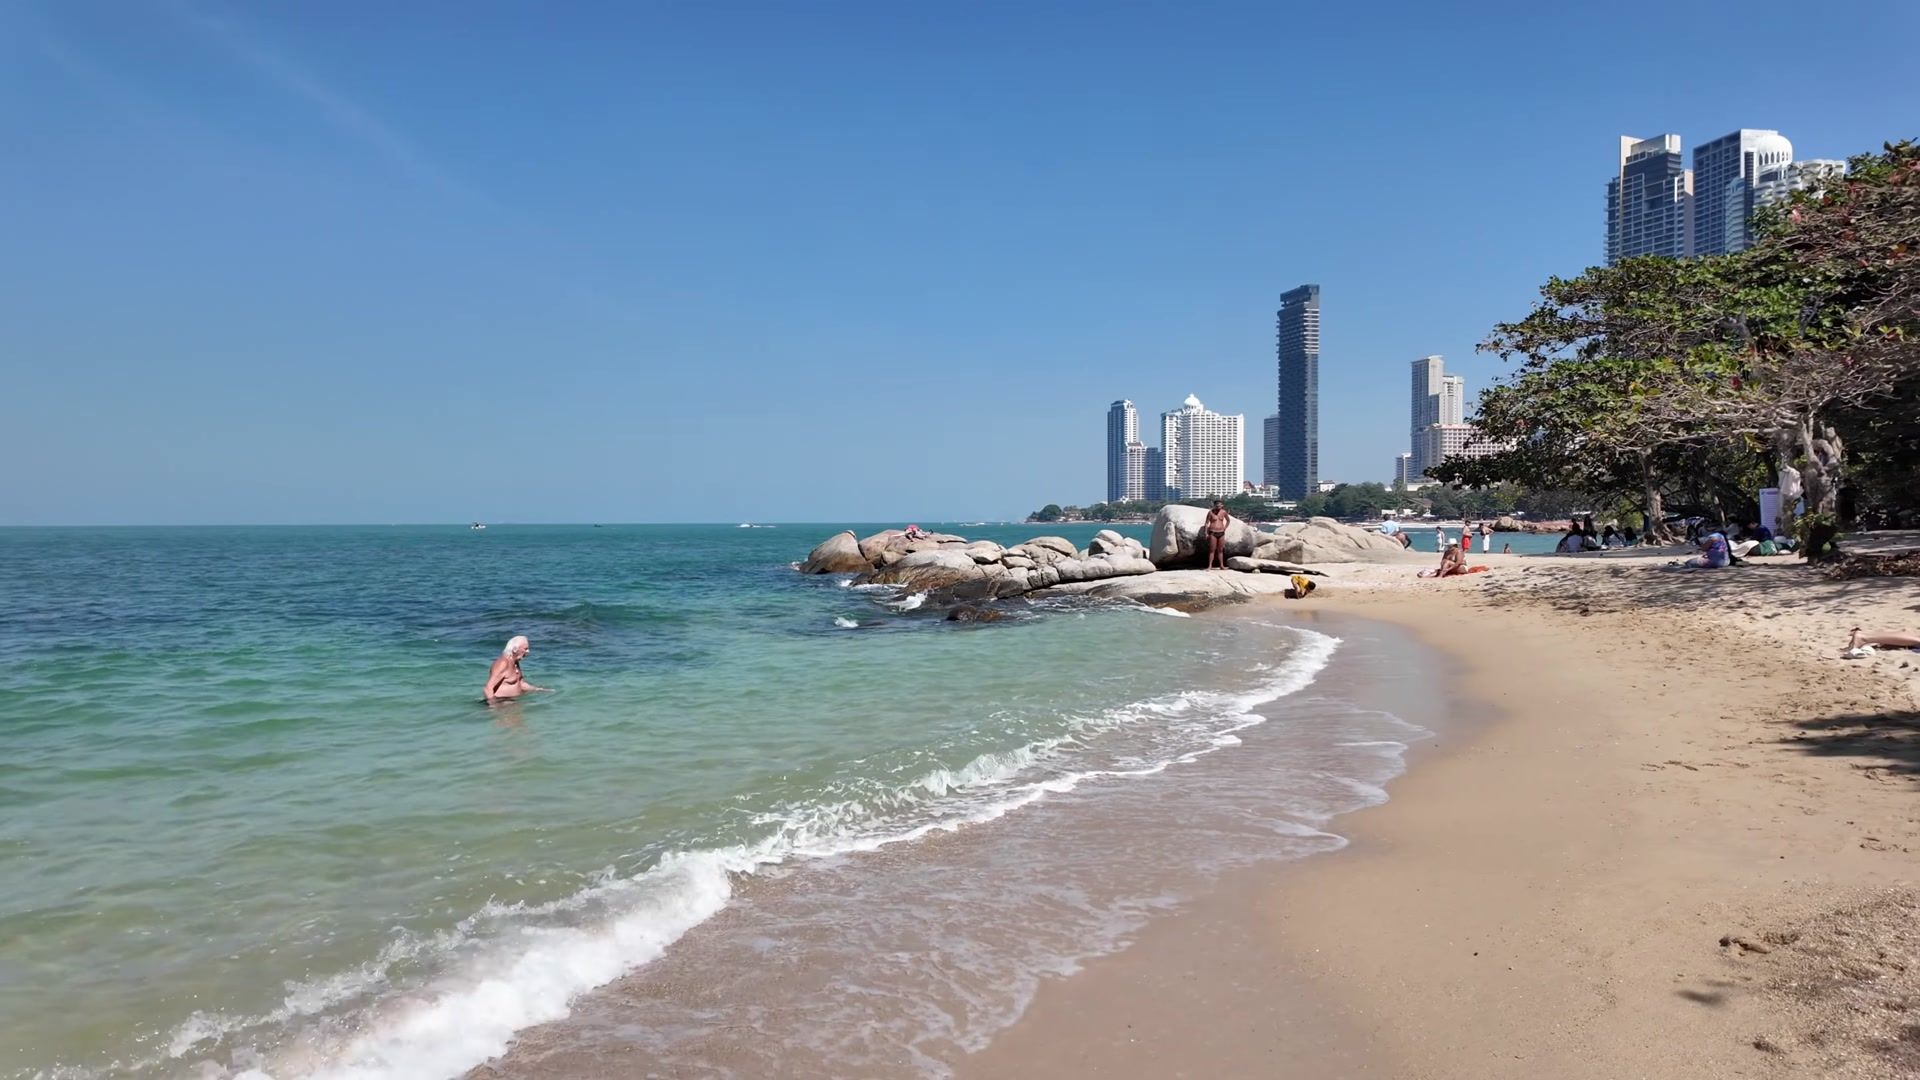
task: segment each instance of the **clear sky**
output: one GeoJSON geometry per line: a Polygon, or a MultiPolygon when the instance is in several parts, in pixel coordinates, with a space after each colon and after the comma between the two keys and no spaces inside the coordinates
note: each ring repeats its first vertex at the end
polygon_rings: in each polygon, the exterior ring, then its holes
{"type": "Polygon", "coordinates": [[[1493,321],[1522,313],[1543,278],[1598,262],[1617,135],[1680,132],[1692,146],[1741,126],[1781,129],[1803,157],[1840,157],[1920,132],[1920,87],[1910,63],[1920,3],[1601,4],[1295,4],[991,3],[236,3],[229,0],[10,0],[0,13],[0,524],[512,521],[977,520],[1103,495],[1104,409],[1124,395],[1151,418],[1195,392],[1213,409],[1247,414],[1249,468],[1258,473],[1260,419],[1274,409],[1274,313],[1279,292],[1306,281],[1323,285],[1322,479],[1383,480],[1406,442],[1408,361],[1438,351],[1477,395],[1501,365],[1472,351],[1493,321]]]}

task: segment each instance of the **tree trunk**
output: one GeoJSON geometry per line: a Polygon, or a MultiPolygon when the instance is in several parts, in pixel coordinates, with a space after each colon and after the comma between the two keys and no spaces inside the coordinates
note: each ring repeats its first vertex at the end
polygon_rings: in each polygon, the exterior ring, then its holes
{"type": "Polygon", "coordinates": [[[1644,514],[1645,518],[1643,533],[1663,544],[1672,542],[1672,535],[1664,520],[1664,506],[1662,494],[1651,466],[1651,455],[1643,450],[1638,456],[1643,480],[1644,514]]]}
{"type": "Polygon", "coordinates": [[[1802,477],[1805,487],[1805,500],[1809,514],[1836,515],[1838,506],[1838,496],[1844,453],[1842,441],[1832,427],[1817,423],[1810,414],[1801,419],[1799,433],[1806,464],[1802,477]]]}

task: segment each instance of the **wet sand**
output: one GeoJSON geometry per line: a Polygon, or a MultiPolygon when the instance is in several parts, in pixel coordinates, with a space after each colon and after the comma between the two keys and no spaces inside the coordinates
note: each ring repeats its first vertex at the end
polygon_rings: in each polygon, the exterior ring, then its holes
{"type": "Polygon", "coordinates": [[[1520,569],[1417,587],[1365,569],[1316,594],[1319,609],[1396,622],[1451,657],[1452,673],[1431,690],[1463,719],[1390,787],[1392,801],[1341,819],[1352,846],[1333,855],[1241,873],[1184,910],[1152,922],[1129,949],[1043,987],[1020,1021],[960,1068],[960,1077],[1621,1077],[1911,1075],[1901,1056],[1912,1044],[1912,898],[1894,886],[1920,873],[1920,729],[1899,657],[1852,665],[1821,651],[1829,623],[1859,616],[1920,621],[1920,589],[1910,579],[1879,581],[1870,591],[1795,575],[1682,581],[1677,601],[1666,577],[1540,563],[1540,581],[1522,588],[1520,569]],[[1845,939],[1870,962],[1843,957],[1832,941],[1845,939]]]}

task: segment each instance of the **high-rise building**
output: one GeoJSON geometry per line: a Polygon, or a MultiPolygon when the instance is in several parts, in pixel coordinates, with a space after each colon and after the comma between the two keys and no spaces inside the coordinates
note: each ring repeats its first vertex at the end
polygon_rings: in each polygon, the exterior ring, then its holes
{"type": "MultiPolygon", "coordinates": [[[[1148,446],[1136,440],[1127,444],[1124,481],[1118,501],[1134,501],[1148,498],[1148,446]]],[[[1109,501],[1117,501],[1110,497],[1109,501]]]]}
{"type": "Polygon", "coordinates": [[[1277,487],[1280,470],[1280,439],[1281,431],[1279,414],[1267,416],[1263,423],[1263,453],[1262,486],[1277,487]]]}
{"type": "Polygon", "coordinates": [[[1164,450],[1157,447],[1144,447],[1144,496],[1147,500],[1157,502],[1167,500],[1172,497],[1167,488],[1164,450]]]}
{"type": "Polygon", "coordinates": [[[1781,168],[1792,163],[1793,145],[1776,130],[1741,129],[1697,146],[1693,153],[1693,239],[1689,250],[1692,255],[1724,254],[1743,250],[1748,244],[1748,224],[1755,206],[1754,188],[1762,171],[1781,168]]]}
{"type": "Polygon", "coordinates": [[[1686,256],[1693,251],[1691,206],[1695,188],[1693,173],[1684,167],[1679,134],[1668,134],[1649,139],[1621,136],[1619,142],[1619,165],[1616,175],[1607,182],[1607,264],[1640,255],[1686,256]]]}
{"type": "MultiPolygon", "coordinates": [[[[1828,159],[1812,159],[1804,161],[1789,161],[1760,169],[1752,193],[1752,210],[1757,210],[1786,200],[1795,192],[1813,187],[1827,180],[1844,176],[1847,170],[1847,162],[1828,159]]],[[[1754,238],[1750,213],[1740,223],[1738,251],[1753,245],[1754,238]]]]}
{"type": "Polygon", "coordinates": [[[1460,423],[1436,423],[1429,426],[1417,435],[1411,458],[1414,462],[1426,462],[1421,471],[1412,473],[1412,482],[1417,482],[1425,475],[1425,471],[1438,465],[1448,458],[1461,457],[1476,458],[1490,455],[1504,448],[1502,444],[1486,441],[1472,424],[1460,423]]]}
{"type": "Polygon", "coordinates": [[[1318,369],[1320,354],[1320,287],[1309,283],[1283,293],[1276,319],[1277,343],[1277,409],[1280,438],[1275,484],[1282,499],[1298,500],[1318,489],[1318,369]]]}
{"type": "Polygon", "coordinates": [[[1416,480],[1440,459],[1424,457],[1427,442],[1423,433],[1434,425],[1460,425],[1464,423],[1465,405],[1464,377],[1444,373],[1444,359],[1437,354],[1412,361],[1412,378],[1410,407],[1411,479],[1416,480]]]}
{"type": "Polygon", "coordinates": [[[1437,354],[1413,360],[1410,405],[1410,433],[1417,433],[1430,424],[1439,422],[1438,410],[1444,376],[1444,359],[1437,354]]]}
{"type": "Polygon", "coordinates": [[[1191,498],[1228,497],[1240,493],[1244,480],[1244,416],[1210,412],[1196,396],[1188,395],[1180,410],[1163,414],[1162,425],[1167,498],[1191,498]]]}
{"type": "Polygon", "coordinates": [[[1396,456],[1393,469],[1391,486],[1395,489],[1405,489],[1411,487],[1417,482],[1418,474],[1413,471],[1411,467],[1413,457],[1412,453],[1401,453],[1396,456]]]}
{"type": "Polygon", "coordinates": [[[1126,488],[1129,445],[1140,441],[1137,410],[1131,401],[1123,399],[1111,403],[1107,416],[1107,501],[1112,502],[1127,499],[1126,488]]]}

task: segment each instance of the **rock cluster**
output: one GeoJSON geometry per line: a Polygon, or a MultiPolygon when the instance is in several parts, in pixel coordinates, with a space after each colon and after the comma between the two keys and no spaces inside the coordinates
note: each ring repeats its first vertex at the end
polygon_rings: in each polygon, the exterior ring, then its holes
{"type": "Polygon", "coordinates": [[[1396,540],[1324,518],[1284,525],[1275,533],[1260,533],[1245,522],[1231,519],[1225,541],[1229,575],[1184,569],[1205,564],[1204,509],[1176,505],[1162,508],[1154,521],[1151,540],[1146,545],[1108,529],[1095,535],[1084,552],[1060,536],[1039,536],[1009,547],[952,535],[890,530],[859,539],[850,531],[833,536],[816,548],[798,568],[807,574],[855,573],[861,583],[896,585],[946,601],[973,601],[1020,596],[1043,589],[1132,599],[1151,604],[1197,605],[1284,590],[1284,579],[1255,584],[1258,576],[1303,573],[1302,562],[1403,561],[1408,557],[1396,540]]]}

